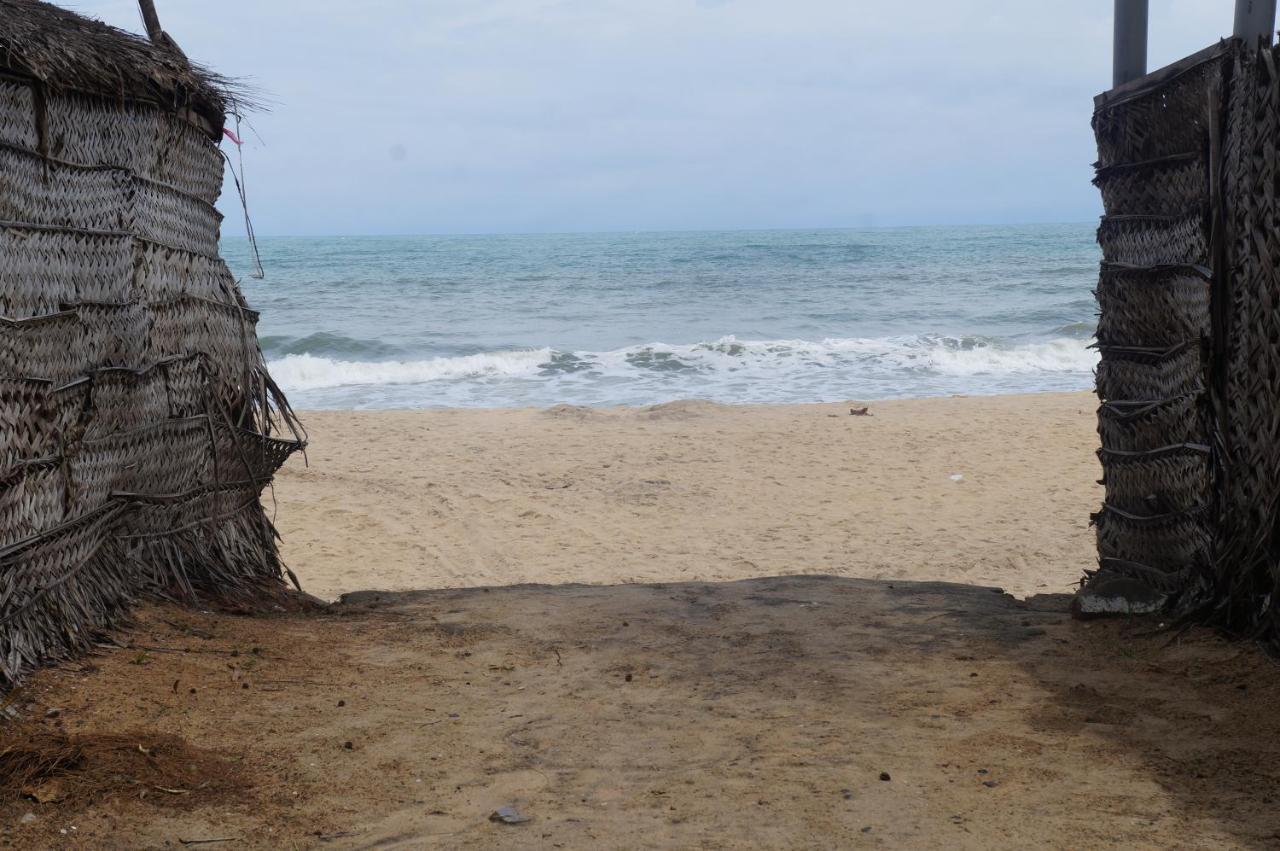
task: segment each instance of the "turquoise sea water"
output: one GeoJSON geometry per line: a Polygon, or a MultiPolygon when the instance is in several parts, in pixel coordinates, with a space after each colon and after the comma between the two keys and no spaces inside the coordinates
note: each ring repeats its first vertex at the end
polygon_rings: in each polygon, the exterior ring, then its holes
{"type": "Polygon", "coordinates": [[[1099,258],[1091,224],[1025,226],[567,235],[266,238],[259,241],[266,279],[252,280],[246,242],[228,238],[222,249],[252,305],[262,312],[258,333],[275,376],[299,408],[387,408],[455,406],[640,405],[690,397],[732,402],[806,402],[956,394],[987,394],[1088,388],[1096,356],[1088,347],[1094,327],[1093,289],[1099,258]]]}

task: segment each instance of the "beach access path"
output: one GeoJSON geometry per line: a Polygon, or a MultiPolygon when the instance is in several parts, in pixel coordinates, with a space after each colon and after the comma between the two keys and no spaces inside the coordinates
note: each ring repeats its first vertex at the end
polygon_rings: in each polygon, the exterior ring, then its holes
{"type": "Polygon", "coordinates": [[[57,770],[38,773],[0,800],[1,842],[24,848],[76,847],[104,849],[211,847],[278,849],[699,848],[837,849],[855,848],[1056,849],[1275,848],[1280,821],[1274,802],[1280,762],[1280,675],[1255,647],[1224,642],[1203,632],[1152,634],[1152,623],[1075,622],[1065,613],[1069,595],[1036,595],[1023,602],[985,587],[949,583],[797,576],[716,583],[532,586],[358,595],[321,611],[251,617],[150,606],[97,655],[38,673],[20,696],[25,720],[5,729],[4,750],[17,755],[79,754],[57,770]],[[510,825],[490,818],[509,809],[510,825]]]}

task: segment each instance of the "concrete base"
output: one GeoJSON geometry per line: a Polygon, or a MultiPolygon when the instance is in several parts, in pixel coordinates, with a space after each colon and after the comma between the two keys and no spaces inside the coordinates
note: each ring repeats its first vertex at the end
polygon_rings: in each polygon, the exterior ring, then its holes
{"type": "Polygon", "coordinates": [[[1153,589],[1141,581],[1127,577],[1110,577],[1098,576],[1076,594],[1072,602],[1071,611],[1074,617],[1081,619],[1114,616],[1127,616],[1155,614],[1163,610],[1169,597],[1153,589]]]}

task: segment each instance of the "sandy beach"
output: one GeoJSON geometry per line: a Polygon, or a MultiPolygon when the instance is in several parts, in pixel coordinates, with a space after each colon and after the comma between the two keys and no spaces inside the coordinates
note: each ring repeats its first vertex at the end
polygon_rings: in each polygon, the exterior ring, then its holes
{"type": "Polygon", "coordinates": [[[326,599],[357,589],[401,590],[520,584],[722,581],[795,574],[826,574],[853,578],[933,580],[1000,586],[1016,596],[1068,591],[1095,559],[1088,516],[1101,502],[1091,393],[1067,393],[784,406],[730,406],[690,401],[633,409],[456,410],[304,413],[311,440],[307,460],[298,455],[280,472],[273,491],[284,556],[307,591],[326,599]],[[868,416],[852,416],[849,409],[866,407],[868,416]]]}
{"type": "Polygon", "coordinates": [[[871,403],[867,415],[850,415],[850,404],[734,408],[690,401],[645,409],[310,413],[310,467],[293,461],[274,488],[287,559],[307,589],[342,601],[318,607],[304,597],[255,613],[148,603],[85,658],[39,671],[17,695],[0,780],[19,793],[0,801],[0,840],[21,847],[174,848],[210,842],[248,848],[1090,848],[1273,847],[1278,832],[1271,799],[1280,739],[1274,666],[1256,648],[1228,643],[1200,629],[1173,635],[1142,621],[1072,621],[1067,593],[1093,558],[1087,517],[1099,500],[1091,396],[1062,394],[871,403]]]}
{"type": "Polygon", "coordinates": [[[1149,21],[1146,0],[1116,0],[1109,70],[1104,9],[1012,3],[331,3],[0,3],[0,849],[313,851],[1023,849],[1280,849],[1280,384],[1280,243],[1271,238],[1280,128],[1276,3],[1237,1],[1234,18],[1182,2],[1149,21]],[[903,44],[947,44],[946,74],[903,72],[903,44]]]}

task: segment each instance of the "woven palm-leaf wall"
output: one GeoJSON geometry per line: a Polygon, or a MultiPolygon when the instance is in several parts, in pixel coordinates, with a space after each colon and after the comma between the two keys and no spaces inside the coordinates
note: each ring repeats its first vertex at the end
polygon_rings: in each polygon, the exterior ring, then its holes
{"type": "Polygon", "coordinates": [[[1100,568],[1086,578],[1086,595],[1127,597],[1133,608],[1170,611],[1276,643],[1280,637],[1280,315],[1280,51],[1228,41],[1098,98],[1093,121],[1099,152],[1096,181],[1106,209],[1098,234],[1104,257],[1096,296],[1099,304],[1097,388],[1105,503],[1096,516],[1100,568]]]}
{"type": "Polygon", "coordinates": [[[1209,421],[1206,394],[1207,342],[1211,336],[1212,161],[1217,130],[1214,99],[1222,84],[1226,57],[1216,51],[1163,82],[1100,100],[1093,122],[1099,150],[1096,179],[1106,210],[1097,234],[1103,257],[1096,295],[1099,303],[1097,392],[1102,401],[1098,418],[1106,500],[1095,517],[1100,567],[1096,582],[1121,578],[1148,586],[1154,602],[1186,587],[1210,560],[1213,525],[1209,421]]]}
{"type": "Polygon", "coordinates": [[[1222,273],[1215,291],[1215,314],[1221,342],[1211,387],[1217,416],[1219,468],[1219,524],[1213,568],[1209,578],[1214,592],[1201,606],[1208,619],[1237,633],[1258,635],[1280,645],[1280,451],[1280,215],[1276,197],[1280,185],[1280,48],[1261,51],[1239,50],[1232,57],[1232,81],[1226,103],[1227,128],[1222,167],[1222,273]]]}
{"type": "Polygon", "coordinates": [[[0,688],[36,665],[78,651],[140,594],[157,594],[179,599],[257,595],[281,586],[275,533],[258,499],[277,468],[302,443],[300,429],[265,369],[255,330],[256,318],[218,252],[223,161],[219,149],[224,106],[217,82],[174,51],[32,0],[0,0],[0,688]]]}

